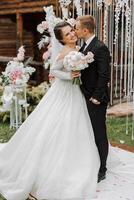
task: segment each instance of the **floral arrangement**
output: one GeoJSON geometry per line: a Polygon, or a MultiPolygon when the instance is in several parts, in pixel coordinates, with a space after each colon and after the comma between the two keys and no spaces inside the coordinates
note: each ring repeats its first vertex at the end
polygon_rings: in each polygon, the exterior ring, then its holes
{"type": "Polygon", "coordinates": [[[38,44],[39,49],[40,49],[45,46],[48,46],[50,43],[50,37],[52,36],[53,32],[53,30],[56,24],[62,21],[64,21],[60,18],[55,17],[55,14],[53,10],[53,6],[48,6],[50,7],[44,7],[44,11],[46,12],[46,20],[41,22],[37,27],[37,31],[41,34],[43,34],[42,38],[41,39],[38,44]]]}
{"type": "MultiPolygon", "coordinates": [[[[27,100],[29,104],[28,109],[28,114],[30,114],[35,108],[39,103],[41,99],[46,93],[48,90],[50,86],[50,84],[49,83],[45,81],[46,82],[44,82],[39,85],[35,87],[30,87],[32,86],[27,87],[27,100]]],[[[2,104],[3,104],[1,100],[0,102],[0,121],[5,122],[9,122],[10,116],[10,115],[9,111],[4,111],[3,108],[2,104]]],[[[3,94],[3,88],[1,85],[0,90],[0,98],[3,94]]],[[[24,119],[24,116],[23,117],[24,119]]]]}
{"type": "Polygon", "coordinates": [[[71,1],[72,0],[59,0],[59,2],[61,6],[62,7],[66,7],[70,5],[71,1]]]}
{"type": "Polygon", "coordinates": [[[38,43],[39,50],[40,49],[43,47],[45,46],[43,45],[48,45],[50,42],[50,36],[48,34],[44,34],[47,33],[48,31],[48,23],[45,21],[44,21],[37,26],[37,31],[41,34],[43,34],[42,38],[41,39],[38,43]]]}
{"type": "Polygon", "coordinates": [[[68,18],[67,21],[73,28],[76,24],[76,20],[73,18],[68,18]]]}
{"type": "MultiPolygon", "coordinates": [[[[79,71],[84,69],[88,67],[88,64],[94,61],[94,54],[92,52],[88,52],[88,53],[89,54],[85,55],[80,52],[75,51],[71,51],[69,54],[64,57],[63,64],[66,70],[69,71],[79,71]]],[[[80,85],[81,83],[80,77],[75,77],[77,78],[73,78],[72,82],[73,84],[77,84],[80,85]]]]}
{"type": "Polygon", "coordinates": [[[23,63],[25,54],[25,50],[23,46],[19,48],[18,52],[17,57],[14,58],[13,61],[10,61],[8,62],[5,70],[0,77],[0,81],[4,87],[5,86],[8,85],[19,86],[23,85],[27,83],[29,79],[31,74],[35,71],[35,69],[29,66],[25,66],[25,64],[28,62],[23,63]]]}
{"type": "Polygon", "coordinates": [[[74,0],[74,4],[76,8],[76,11],[78,16],[82,16],[82,11],[81,0],[74,0]]]}
{"type": "Polygon", "coordinates": [[[45,51],[42,57],[44,63],[43,65],[45,69],[49,69],[51,62],[51,37],[53,37],[53,30],[56,24],[62,21],[64,21],[60,18],[55,17],[55,14],[53,10],[53,6],[48,6],[50,7],[44,7],[44,11],[46,12],[46,21],[41,22],[37,27],[37,31],[41,34],[42,34],[41,40],[38,42],[38,46],[39,48],[40,49],[44,47],[45,47],[46,50],[45,51]]]}

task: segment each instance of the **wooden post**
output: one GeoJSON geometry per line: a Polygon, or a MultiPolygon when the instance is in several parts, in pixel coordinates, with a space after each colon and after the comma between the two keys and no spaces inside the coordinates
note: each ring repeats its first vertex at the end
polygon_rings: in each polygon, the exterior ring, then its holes
{"type": "Polygon", "coordinates": [[[17,31],[16,29],[17,33],[17,38],[16,45],[17,51],[19,47],[23,45],[23,18],[21,13],[17,13],[16,16],[16,25],[17,31]]]}
{"type": "Polygon", "coordinates": [[[56,13],[56,17],[58,17],[59,13],[59,8],[58,10],[59,6],[59,2],[60,1],[56,0],[56,6],[55,7],[56,11],[55,9],[56,13]]]}

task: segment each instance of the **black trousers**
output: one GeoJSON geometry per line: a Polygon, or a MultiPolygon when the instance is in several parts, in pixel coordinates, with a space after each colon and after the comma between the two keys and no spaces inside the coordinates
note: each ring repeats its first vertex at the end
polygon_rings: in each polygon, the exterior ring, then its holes
{"type": "Polygon", "coordinates": [[[108,141],[106,131],[106,113],[107,105],[105,104],[96,105],[91,102],[92,101],[87,100],[87,105],[88,111],[93,128],[95,139],[95,140],[98,150],[100,157],[100,168],[99,172],[101,173],[105,173],[107,169],[106,167],[106,163],[108,154],[108,141]]]}

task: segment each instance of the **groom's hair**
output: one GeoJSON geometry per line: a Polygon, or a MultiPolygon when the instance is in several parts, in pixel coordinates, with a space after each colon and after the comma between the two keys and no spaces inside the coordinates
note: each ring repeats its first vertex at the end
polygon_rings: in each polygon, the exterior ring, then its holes
{"type": "Polygon", "coordinates": [[[77,21],[81,21],[80,22],[82,28],[87,28],[88,29],[90,33],[94,33],[96,26],[95,18],[93,16],[89,15],[84,15],[86,16],[81,16],[77,18],[77,21]]]}

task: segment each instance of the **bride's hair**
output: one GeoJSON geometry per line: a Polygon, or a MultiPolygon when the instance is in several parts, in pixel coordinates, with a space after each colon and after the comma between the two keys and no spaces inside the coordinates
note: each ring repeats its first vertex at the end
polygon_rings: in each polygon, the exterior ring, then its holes
{"type": "Polygon", "coordinates": [[[71,26],[68,22],[61,22],[57,24],[54,28],[54,33],[57,40],[63,45],[64,45],[64,42],[62,41],[63,39],[63,35],[62,28],[68,26],[72,27],[71,26]]]}

